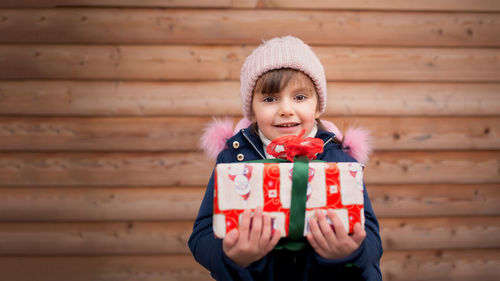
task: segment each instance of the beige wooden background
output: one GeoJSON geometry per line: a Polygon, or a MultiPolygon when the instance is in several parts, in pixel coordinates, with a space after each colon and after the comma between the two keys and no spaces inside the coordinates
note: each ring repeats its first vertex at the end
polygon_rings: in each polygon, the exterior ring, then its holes
{"type": "Polygon", "coordinates": [[[347,124],[361,125],[373,130],[375,151],[366,170],[366,180],[372,202],[381,224],[381,233],[385,251],[382,261],[383,280],[500,280],[500,0],[382,0],[378,1],[190,0],[2,0],[0,6],[0,280],[209,280],[208,273],[193,261],[186,243],[213,164],[197,148],[202,127],[213,115],[241,117],[238,93],[241,62],[258,43],[274,36],[292,34],[311,44],[324,64],[328,80],[329,100],[326,118],[343,128],[347,124]]]}

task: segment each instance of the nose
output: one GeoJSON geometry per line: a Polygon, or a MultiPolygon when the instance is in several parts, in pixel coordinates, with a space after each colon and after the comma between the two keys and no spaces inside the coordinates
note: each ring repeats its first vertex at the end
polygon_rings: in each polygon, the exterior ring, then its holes
{"type": "Polygon", "coordinates": [[[280,101],[279,114],[281,116],[286,116],[293,115],[294,113],[294,111],[292,103],[287,99],[283,99],[280,101]]]}

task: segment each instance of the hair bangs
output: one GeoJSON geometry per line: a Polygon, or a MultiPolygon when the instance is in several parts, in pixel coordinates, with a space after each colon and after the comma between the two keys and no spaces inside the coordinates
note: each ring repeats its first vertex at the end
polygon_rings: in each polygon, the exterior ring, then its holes
{"type": "Polygon", "coordinates": [[[296,76],[305,84],[312,88],[313,91],[315,91],[315,86],[311,79],[301,71],[289,68],[284,68],[280,69],[275,69],[267,72],[260,76],[256,83],[254,88],[253,93],[259,93],[268,95],[277,93],[283,90],[287,86],[291,79],[296,76]]]}

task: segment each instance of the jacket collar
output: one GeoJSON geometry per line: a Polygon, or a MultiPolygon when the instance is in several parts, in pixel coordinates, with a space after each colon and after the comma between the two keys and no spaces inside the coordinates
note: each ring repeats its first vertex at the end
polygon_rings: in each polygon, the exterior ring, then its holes
{"type": "Polygon", "coordinates": [[[241,132],[243,136],[262,159],[266,159],[265,154],[263,147],[263,143],[258,134],[254,133],[250,125],[249,127],[241,130],[241,132]]]}
{"type": "MultiPolygon", "coordinates": [[[[249,145],[254,151],[254,152],[258,154],[261,159],[266,159],[265,154],[263,148],[263,144],[258,134],[254,133],[251,126],[240,130],[237,134],[232,137],[228,139],[227,144],[229,148],[235,140],[241,142],[246,141],[249,145]]],[[[331,132],[320,130],[319,129],[315,137],[324,140],[324,147],[330,142],[334,140],[335,134],[331,132]]]]}

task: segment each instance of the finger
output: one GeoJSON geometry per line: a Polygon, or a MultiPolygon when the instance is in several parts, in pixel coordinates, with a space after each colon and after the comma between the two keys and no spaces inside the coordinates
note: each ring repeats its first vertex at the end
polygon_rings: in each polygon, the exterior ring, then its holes
{"type": "Polygon", "coordinates": [[[273,234],[272,233],[271,241],[270,239],[267,246],[267,250],[268,252],[272,250],[278,243],[281,238],[281,234],[280,230],[275,230],[273,234]]]}
{"type": "Polygon", "coordinates": [[[242,214],[239,229],[240,235],[240,239],[243,241],[248,241],[249,236],[250,224],[250,211],[249,209],[245,209],[242,214]]]}
{"type": "Polygon", "coordinates": [[[348,237],[347,232],[342,222],[332,209],[328,209],[328,215],[333,224],[333,226],[335,230],[336,236],[338,239],[342,239],[348,237]]]}
{"type": "Polygon", "coordinates": [[[336,237],[331,225],[328,221],[326,217],[323,212],[319,212],[319,216],[318,221],[321,231],[327,242],[330,246],[332,243],[336,243],[336,237]]]}
{"type": "MultiPolygon", "coordinates": [[[[326,249],[328,248],[328,244],[319,227],[317,219],[313,217],[314,218],[311,218],[309,222],[310,226],[310,232],[313,237],[320,248],[326,249]]],[[[316,214],[320,216],[318,213],[318,211],[316,211],[316,214]]]]}
{"type": "Polygon", "coordinates": [[[239,235],[239,231],[237,229],[233,229],[224,237],[223,242],[223,249],[226,253],[235,246],[238,240],[239,235]]]}
{"type": "Polygon", "coordinates": [[[317,253],[322,256],[324,252],[320,247],[319,245],[312,234],[310,232],[306,237],[308,241],[312,247],[315,251],[317,253]]]}
{"type": "Polygon", "coordinates": [[[254,213],[251,224],[251,229],[249,233],[250,234],[249,241],[252,245],[258,245],[261,236],[262,226],[262,207],[257,207],[254,212],[254,213]]]}
{"type": "Polygon", "coordinates": [[[262,228],[261,241],[261,245],[266,245],[269,241],[271,237],[271,232],[272,228],[271,221],[271,217],[267,214],[264,213],[262,219],[262,228]]]}
{"type": "Polygon", "coordinates": [[[356,243],[358,246],[361,245],[361,244],[366,236],[366,232],[363,228],[360,223],[356,223],[353,228],[354,232],[352,236],[352,238],[356,243]]]}
{"type": "Polygon", "coordinates": [[[315,249],[318,248],[318,244],[315,240],[313,235],[310,233],[306,235],[306,237],[311,246],[315,249]]]}

